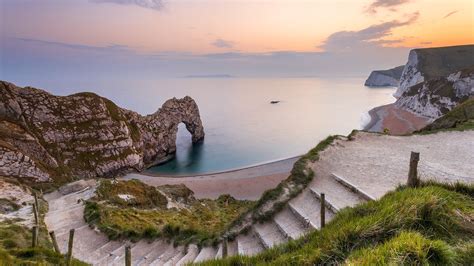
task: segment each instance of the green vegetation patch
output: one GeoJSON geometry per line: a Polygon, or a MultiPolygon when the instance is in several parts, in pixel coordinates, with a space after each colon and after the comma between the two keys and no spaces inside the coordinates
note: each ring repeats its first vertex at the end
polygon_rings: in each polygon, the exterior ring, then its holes
{"type": "Polygon", "coordinates": [[[433,182],[422,185],[418,188],[410,188],[402,187],[393,192],[387,194],[379,200],[365,203],[352,208],[346,208],[342,210],[320,231],[315,231],[302,238],[265,251],[253,257],[240,256],[202,263],[204,265],[261,265],[265,264],[280,265],[332,265],[336,264],[365,265],[403,264],[472,265],[473,261],[474,217],[474,199],[471,195],[474,191],[474,185],[440,185],[433,182]]]}
{"type": "Polygon", "coordinates": [[[123,180],[119,181],[113,180],[101,180],[96,192],[96,200],[101,201],[105,201],[110,204],[120,207],[132,207],[145,209],[156,208],[166,208],[167,204],[167,198],[154,187],[143,183],[135,179],[131,180],[123,180]]]}
{"type": "Polygon", "coordinates": [[[219,237],[231,222],[253,205],[253,202],[237,200],[229,195],[222,195],[217,200],[205,199],[196,200],[192,196],[192,192],[183,185],[159,187],[173,199],[172,205],[177,206],[169,209],[146,200],[151,195],[156,197],[155,192],[149,191],[152,189],[161,195],[156,188],[146,185],[137,180],[113,182],[114,181],[102,181],[99,187],[97,199],[86,202],[84,217],[88,223],[94,225],[101,231],[107,234],[110,239],[125,238],[136,240],[143,238],[154,238],[162,236],[171,239],[177,244],[196,243],[200,245],[216,244],[219,237]],[[137,201],[131,204],[115,196],[119,194],[126,194],[136,196],[137,201]],[[159,206],[161,208],[147,209],[143,206],[159,206]],[[138,196],[142,195],[143,199],[138,196]]]}
{"type": "Polygon", "coordinates": [[[418,132],[416,133],[423,134],[427,134],[434,133],[442,131],[453,131],[474,130],[474,97],[468,100],[457,106],[452,110],[418,132]]]}

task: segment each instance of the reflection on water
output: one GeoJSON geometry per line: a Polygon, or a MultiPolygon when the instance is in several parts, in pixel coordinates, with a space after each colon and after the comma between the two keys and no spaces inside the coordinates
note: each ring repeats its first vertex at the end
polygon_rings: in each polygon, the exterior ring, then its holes
{"type": "Polygon", "coordinates": [[[191,138],[191,134],[187,130],[184,124],[182,122],[178,127],[177,142],[176,157],[162,166],[158,166],[165,172],[171,173],[194,172],[199,172],[200,168],[201,168],[202,156],[205,145],[205,141],[193,144],[191,138]]]}

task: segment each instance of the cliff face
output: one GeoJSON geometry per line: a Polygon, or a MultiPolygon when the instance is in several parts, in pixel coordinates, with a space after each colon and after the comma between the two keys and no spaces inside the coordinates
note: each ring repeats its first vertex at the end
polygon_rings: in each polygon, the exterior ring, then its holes
{"type": "Polygon", "coordinates": [[[410,87],[405,90],[397,100],[395,104],[397,107],[408,110],[422,116],[435,119],[447,113],[461,103],[474,96],[474,67],[460,71],[458,71],[447,76],[429,80],[410,87]]]}
{"type": "Polygon", "coordinates": [[[111,176],[134,169],[140,170],[164,160],[176,152],[176,136],[179,123],[184,123],[191,134],[193,142],[198,142],[205,137],[197,105],[191,97],[168,100],[156,113],[145,116],[117,107],[112,101],[91,93],[80,93],[64,97],[52,95],[44,91],[30,87],[20,88],[10,83],[0,81],[0,175],[27,179],[34,181],[68,180],[90,177],[111,176]]]}
{"type": "Polygon", "coordinates": [[[378,70],[372,71],[368,78],[365,82],[365,86],[373,87],[390,86],[394,87],[399,85],[399,80],[403,71],[404,67],[405,66],[398,66],[398,67],[386,70],[378,70]]]}
{"type": "Polygon", "coordinates": [[[444,77],[456,72],[470,67],[474,65],[474,45],[466,45],[462,46],[443,47],[435,48],[415,49],[410,51],[408,61],[401,76],[399,87],[394,96],[398,98],[409,88],[422,82],[444,77]]]}

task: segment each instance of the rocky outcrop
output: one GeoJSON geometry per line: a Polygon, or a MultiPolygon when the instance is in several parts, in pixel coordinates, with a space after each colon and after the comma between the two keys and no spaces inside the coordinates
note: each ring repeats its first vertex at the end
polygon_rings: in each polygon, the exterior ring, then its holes
{"type": "Polygon", "coordinates": [[[385,87],[383,86],[395,87],[399,85],[399,80],[403,71],[404,67],[405,66],[399,66],[394,68],[386,70],[378,70],[372,71],[367,80],[366,80],[364,85],[370,87],[385,87]]]}
{"type": "Polygon", "coordinates": [[[404,92],[413,86],[429,80],[445,77],[460,70],[468,68],[474,65],[474,45],[464,45],[462,46],[441,47],[435,48],[415,49],[410,51],[408,61],[401,76],[399,87],[394,96],[398,98],[402,96],[404,92]]]}
{"type": "Polygon", "coordinates": [[[92,177],[111,176],[131,170],[141,170],[171,157],[176,152],[176,136],[179,123],[184,123],[191,134],[194,143],[204,139],[204,132],[199,113],[198,107],[192,98],[186,97],[179,99],[174,98],[166,101],[160,109],[153,114],[145,116],[119,107],[109,100],[92,93],[81,93],[63,97],[52,95],[42,90],[29,87],[21,88],[7,82],[0,81],[0,175],[17,177],[37,181],[62,181],[92,177]]]}
{"type": "Polygon", "coordinates": [[[461,103],[474,96],[474,67],[460,71],[458,71],[447,76],[429,80],[410,87],[404,91],[395,103],[396,106],[402,109],[408,110],[414,113],[434,120],[447,113],[461,103]]]}

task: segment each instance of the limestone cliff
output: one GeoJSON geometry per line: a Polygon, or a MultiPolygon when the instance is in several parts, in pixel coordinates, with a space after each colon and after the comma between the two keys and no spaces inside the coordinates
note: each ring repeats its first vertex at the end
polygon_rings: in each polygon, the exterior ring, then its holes
{"type": "Polygon", "coordinates": [[[434,79],[445,77],[451,74],[474,65],[474,45],[464,45],[462,46],[441,47],[435,48],[415,49],[410,51],[408,61],[401,76],[399,87],[394,96],[398,98],[409,88],[420,83],[434,79]]]}
{"type": "Polygon", "coordinates": [[[204,139],[204,132],[199,113],[198,107],[193,99],[189,97],[178,99],[174,98],[166,101],[160,109],[153,114],[145,116],[119,107],[109,100],[92,93],[80,93],[68,96],[54,96],[42,90],[29,87],[20,88],[8,82],[0,81],[0,175],[21,178],[33,181],[62,181],[92,177],[111,176],[131,170],[140,170],[165,160],[176,152],[176,136],[179,123],[184,123],[191,134],[194,143],[204,139]]]}
{"type": "Polygon", "coordinates": [[[365,82],[364,86],[375,87],[379,87],[388,86],[395,87],[399,85],[399,80],[403,71],[404,67],[405,66],[399,66],[394,68],[386,70],[378,70],[372,71],[368,78],[365,82]]]}
{"type": "Polygon", "coordinates": [[[410,87],[405,90],[397,100],[395,104],[398,107],[412,112],[421,116],[427,117],[431,119],[436,119],[447,113],[461,103],[474,96],[474,63],[473,67],[459,71],[458,71],[447,76],[429,80],[410,87]]]}

